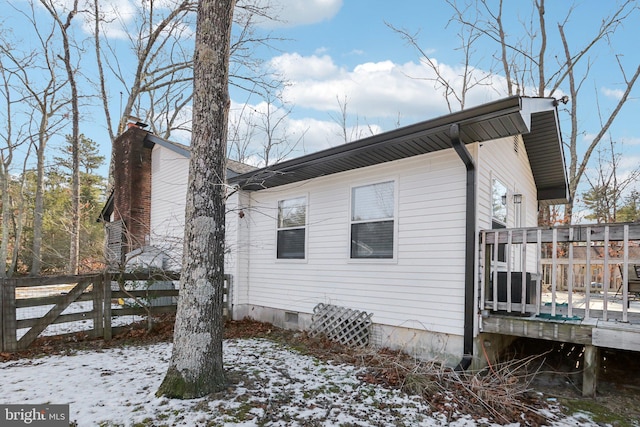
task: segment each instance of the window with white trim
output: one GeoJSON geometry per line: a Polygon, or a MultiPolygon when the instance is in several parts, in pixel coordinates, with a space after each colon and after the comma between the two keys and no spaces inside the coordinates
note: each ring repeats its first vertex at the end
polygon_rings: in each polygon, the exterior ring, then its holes
{"type": "MultiPolygon", "coordinates": [[[[502,183],[499,179],[493,178],[492,183],[492,221],[501,224],[505,228],[507,221],[507,190],[506,185],[502,183]]],[[[499,228],[498,226],[493,228],[499,228]]]]}
{"type": "Polygon", "coordinates": [[[394,200],[395,186],[393,181],[384,182],[352,188],[351,201],[351,243],[350,258],[355,259],[364,259],[368,258],[385,259],[394,257],[394,210],[395,204],[394,200]]]}
{"type": "Polygon", "coordinates": [[[278,201],[277,240],[277,259],[305,259],[306,237],[306,209],[307,211],[306,196],[278,201]]]}
{"type": "MultiPolygon", "coordinates": [[[[507,218],[507,187],[499,180],[493,177],[492,182],[492,229],[506,228],[507,218]]],[[[504,262],[506,261],[506,244],[499,244],[498,251],[498,257],[497,261],[504,262]]]]}

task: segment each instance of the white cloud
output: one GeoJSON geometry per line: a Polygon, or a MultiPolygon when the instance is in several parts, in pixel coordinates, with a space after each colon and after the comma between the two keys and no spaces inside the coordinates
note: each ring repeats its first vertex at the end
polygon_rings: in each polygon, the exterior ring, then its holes
{"type": "Polygon", "coordinates": [[[259,6],[269,6],[270,10],[269,14],[276,18],[272,20],[265,20],[259,23],[260,27],[269,29],[293,27],[318,23],[333,18],[342,7],[342,0],[307,0],[303,1],[297,0],[265,0],[257,2],[259,6]]]}
{"type": "MultiPolygon", "coordinates": [[[[110,40],[127,40],[136,34],[139,30],[138,26],[143,14],[148,14],[148,9],[138,0],[101,0],[99,3],[101,15],[101,35],[110,40]]],[[[156,25],[172,11],[176,9],[182,2],[181,0],[155,0],[153,4],[156,25]]],[[[171,27],[167,29],[177,36],[179,34],[182,39],[187,40],[192,39],[195,33],[195,18],[190,23],[184,20],[178,24],[176,28],[171,27]]],[[[95,25],[93,13],[84,13],[83,31],[89,34],[93,34],[95,25]]],[[[86,9],[93,11],[93,4],[87,4],[86,9]]],[[[190,13],[194,18],[196,13],[190,13]]]]}
{"type": "Polygon", "coordinates": [[[336,66],[331,58],[327,55],[319,56],[315,55],[303,57],[297,53],[286,53],[272,59],[269,65],[280,72],[285,73],[287,78],[294,81],[307,80],[320,80],[332,78],[340,73],[340,69],[336,66]]]}
{"type": "Polygon", "coordinates": [[[625,146],[640,146],[640,137],[623,137],[622,140],[625,146]]]}
{"type": "MultiPolygon", "coordinates": [[[[137,10],[135,4],[129,0],[106,0],[99,3],[101,14],[102,23],[101,28],[102,36],[115,40],[127,39],[128,36],[126,28],[134,20],[137,15],[137,10]]],[[[84,14],[85,20],[83,24],[83,31],[89,34],[93,34],[94,30],[94,16],[91,12],[84,14]]],[[[93,10],[93,6],[87,5],[87,10],[93,10]]]]}
{"type": "Polygon", "coordinates": [[[619,100],[623,97],[624,93],[624,91],[619,89],[611,89],[604,87],[601,90],[602,92],[605,96],[619,100]]]}
{"type": "MultiPolygon", "coordinates": [[[[287,78],[290,84],[284,91],[285,99],[298,108],[306,108],[324,112],[336,112],[340,110],[338,99],[347,101],[347,110],[349,114],[371,119],[376,117],[388,119],[400,116],[413,120],[428,119],[448,112],[443,96],[443,88],[434,83],[434,71],[424,64],[413,62],[398,64],[388,61],[362,63],[350,70],[336,65],[330,56],[302,56],[298,54],[285,54],[272,59],[271,66],[287,78]]],[[[466,107],[476,105],[503,96],[497,87],[504,87],[499,77],[493,77],[493,85],[477,86],[467,94],[466,107]]],[[[440,72],[458,88],[462,86],[462,69],[440,64],[440,72]]],[[[487,75],[476,70],[478,78],[487,75]]],[[[459,109],[459,103],[454,102],[453,110],[459,109]]]]}
{"type": "Polygon", "coordinates": [[[640,164],[640,155],[631,155],[627,154],[621,156],[618,166],[618,170],[617,172],[622,174],[622,180],[632,172],[636,171],[640,164]]]}

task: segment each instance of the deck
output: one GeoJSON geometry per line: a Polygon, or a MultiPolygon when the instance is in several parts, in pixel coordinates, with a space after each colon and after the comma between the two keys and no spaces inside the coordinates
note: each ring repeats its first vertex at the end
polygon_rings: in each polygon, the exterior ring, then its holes
{"type": "MultiPolygon", "coordinates": [[[[640,224],[587,225],[540,228],[483,230],[480,236],[479,290],[481,319],[479,325],[479,332],[575,343],[585,345],[585,353],[596,360],[598,347],[640,351],[640,279],[637,274],[640,263],[640,224]]],[[[583,386],[585,394],[592,393],[583,386]]]]}
{"type": "Polygon", "coordinates": [[[620,297],[608,298],[607,320],[604,320],[604,300],[602,295],[590,295],[590,317],[585,317],[586,296],[574,293],[572,315],[568,314],[569,308],[567,292],[556,292],[556,308],[554,316],[551,313],[551,292],[544,292],[542,298],[542,302],[539,313],[530,311],[525,314],[503,310],[484,310],[482,318],[482,332],[494,333],[539,339],[543,339],[627,350],[640,351],[640,300],[630,300],[626,315],[627,320],[623,321],[624,303],[620,297]]]}

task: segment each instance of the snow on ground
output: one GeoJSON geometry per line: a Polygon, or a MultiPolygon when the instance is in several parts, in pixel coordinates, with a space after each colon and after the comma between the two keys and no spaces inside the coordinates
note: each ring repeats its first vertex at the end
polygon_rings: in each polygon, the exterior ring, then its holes
{"type": "MultiPolygon", "coordinates": [[[[69,322],[48,325],[40,335],[43,336],[52,336],[84,331],[89,331],[94,329],[92,313],[93,307],[93,301],[75,301],[68,305],[61,314],[86,313],[87,319],[69,322]]],[[[20,300],[34,298],[66,294],[76,285],[70,284],[60,284],[58,285],[49,285],[33,287],[22,287],[16,289],[16,298],[20,300]]],[[[21,307],[16,309],[16,320],[31,319],[38,319],[43,317],[56,305],[54,304],[27,307],[21,307]]],[[[145,319],[145,317],[136,315],[126,315],[124,316],[112,316],[112,327],[125,326],[145,319]]],[[[20,339],[30,328],[21,328],[16,331],[17,339],[20,339]]],[[[111,309],[116,309],[121,308],[121,304],[113,303],[111,309]]]]}
{"type": "MultiPolygon", "coordinates": [[[[458,420],[448,421],[441,415],[431,415],[428,403],[416,396],[408,396],[398,391],[360,381],[358,377],[359,369],[349,365],[337,365],[323,362],[313,357],[302,355],[279,344],[264,339],[241,339],[224,341],[224,362],[231,385],[223,392],[204,398],[186,401],[154,397],[171,357],[171,344],[165,343],[146,346],[133,346],[97,351],[79,351],[74,354],[11,361],[0,364],[0,404],[70,404],[70,419],[76,421],[78,426],[251,426],[259,425],[282,426],[318,425],[325,426],[452,426],[456,427],[491,426],[486,420],[474,421],[470,416],[461,416],[458,420]]],[[[549,412],[550,426],[598,426],[582,413],[566,418],[549,412]]]]}
{"type": "MultiPolygon", "coordinates": [[[[88,319],[82,320],[48,325],[40,335],[43,336],[51,336],[91,330],[94,328],[92,315],[93,305],[92,301],[72,302],[61,314],[87,313],[88,319]]],[[[24,319],[43,318],[55,305],[52,304],[32,307],[20,308],[16,309],[16,320],[24,319]]],[[[147,319],[146,317],[137,315],[126,315],[124,316],[112,316],[112,327],[124,326],[147,319]]],[[[30,328],[21,328],[16,331],[17,339],[20,339],[30,328]]],[[[119,304],[112,304],[113,309],[122,308],[119,304]]]]}

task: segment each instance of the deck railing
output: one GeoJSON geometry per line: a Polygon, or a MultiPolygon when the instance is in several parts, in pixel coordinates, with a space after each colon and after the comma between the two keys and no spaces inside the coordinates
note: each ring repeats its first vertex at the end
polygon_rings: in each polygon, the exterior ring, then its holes
{"type": "Polygon", "coordinates": [[[584,320],[595,319],[628,322],[631,314],[640,313],[640,302],[636,302],[640,294],[640,223],[628,224],[582,225],[536,228],[482,230],[480,237],[480,292],[481,310],[526,315],[532,315],[555,320],[584,320]]]}

